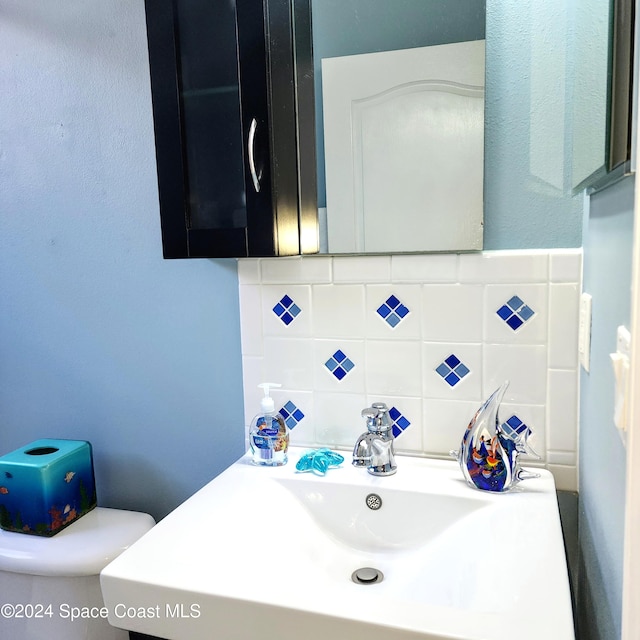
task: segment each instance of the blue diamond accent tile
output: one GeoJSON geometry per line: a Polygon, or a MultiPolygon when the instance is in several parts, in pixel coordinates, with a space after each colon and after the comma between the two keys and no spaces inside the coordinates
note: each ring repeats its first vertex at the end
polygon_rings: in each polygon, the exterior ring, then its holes
{"type": "Polygon", "coordinates": [[[528,306],[519,296],[513,296],[503,305],[496,311],[497,315],[514,331],[518,330],[522,326],[535,315],[535,311],[528,306]]]}
{"type": "Polygon", "coordinates": [[[347,372],[341,367],[337,367],[332,373],[339,381],[343,379],[347,374],[347,372]]]}
{"type": "Polygon", "coordinates": [[[408,315],[410,311],[395,295],[391,295],[376,311],[381,318],[385,320],[388,325],[392,328],[394,328],[400,323],[402,319],[408,315]]]}
{"type": "Polygon", "coordinates": [[[334,375],[337,380],[341,380],[356,366],[341,350],[337,350],[325,363],[325,367],[334,375]]]}
{"type": "Polygon", "coordinates": [[[325,366],[331,371],[333,371],[338,365],[338,363],[333,359],[335,358],[331,358],[325,362],[325,366]]]}
{"type": "Polygon", "coordinates": [[[399,437],[405,429],[411,425],[411,422],[393,405],[389,410],[389,416],[392,422],[392,430],[394,437],[399,437]]]}
{"type": "Polygon", "coordinates": [[[394,328],[400,323],[401,319],[399,316],[394,313],[392,313],[386,318],[386,322],[393,328],[394,328]]]}
{"type": "Polygon", "coordinates": [[[508,306],[514,311],[518,310],[525,303],[517,296],[513,296],[507,303],[508,306]]]}
{"type": "Polygon", "coordinates": [[[456,384],[460,382],[460,378],[454,373],[452,372],[443,379],[452,387],[456,385],[456,384]]]}
{"type": "Polygon", "coordinates": [[[458,378],[462,378],[467,375],[471,371],[462,363],[460,363],[454,370],[454,372],[460,377],[458,378]]]}
{"type": "Polygon", "coordinates": [[[355,366],[353,362],[347,358],[341,364],[341,366],[347,373],[352,370],[355,366]]]}
{"type": "Polygon", "coordinates": [[[445,363],[441,363],[436,369],[436,372],[444,378],[452,370],[445,363]]]}
{"type": "Polygon", "coordinates": [[[506,321],[513,313],[513,312],[508,306],[504,305],[499,309],[498,309],[497,313],[502,319],[506,321]]]}
{"type": "Polygon", "coordinates": [[[459,365],[461,361],[453,354],[449,356],[449,357],[445,359],[444,363],[450,367],[452,369],[459,365]]]}
{"type": "Polygon", "coordinates": [[[276,316],[278,316],[283,323],[288,326],[302,311],[287,294],[281,298],[281,299],[272,309],[276,316]]]}
{"type": "Polygon", "coordinates": [[[395,309],[395,313],[401,318],[403,318],[409,313],[409,309],[405,306],[401,304],[395,309]]]}
{"type": "Polygon", "coordinates": [[[515,331],[516,330],[525,323],[516,315],[512,315],[511,317],[506,320],[507,325],[512,329],[515,331]]]}
{"type": "Polygon", "coordinates": [[[449,386],[453,387],[458,384],[461,380],[471,372],[469,368],[463,363],[453,354],[452,354],[443,361],[435,370],[444,380],[449,386]]]}
{"type": "Polygon", "coordinates": [[[530,309],[527,305],[525,305],[518,311],[518,315],[525,321],[529,320],[534,314],[534,311],[530,309]]]}
{"type": "Polygon", "coordinates": [[[383,304],[377,309],[377,313],[384,319],[386,319],[389,314],[391,313],[391,309],[385,304],[383,304]]]}
{"type": "Polygon", "coordinates": [[[279,411],[285,420],[285,423],[289,429],[294,429],[303,418],[305,417],[303,412],[291,401],[288,401],[279,411]]]}
{"type": "Polygon", "coordinates": [[[521,425],[523,424],[521,420],[515,415],[514,415],[505,422],[508,424],[515,429],[516,429],[521,425]]]}
{"type": "Polygon", "coordinates": [[[516,438],[521,434],[526,431],[530,431],[528,426],[516,415],[513,415],[505,422],[500,426],[504,434],[516,438]]]}

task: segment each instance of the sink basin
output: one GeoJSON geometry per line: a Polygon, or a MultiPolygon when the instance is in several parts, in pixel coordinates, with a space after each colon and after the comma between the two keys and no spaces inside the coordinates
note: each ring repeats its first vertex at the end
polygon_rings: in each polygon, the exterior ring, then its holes
{"type": "Polygon", "coordinates": [[[302,450],[291,449],[288,466],[255,468],[246,455],[198,492],[104,569],[100,577],[110,622],[116,626],[173,640],[287,640],[365,637],[369,640],[447,639],[538,640],[545,637],[564,640],[574,639],[568,579],[554,484],[551,474],[542,470],[541,477],[521,483],[508,494],[492,494],[474,490],[465,483],[456,462],[398,456],[398,474],[376,478],[346,462],[323,477],[295,472],[295,464],[302,450]],[[351,577],[360,568],[373,568],[363,584],[351,577]]]}
{"type": "Polygon", "coordinates": [[[354,551],[381,553],[409,551],[433,545],[437,538],[466,516],[485,506],[483,502],[468,496],[454,496],[387,487],[385,481],[370,487],[375,500],[373,509],[368,506],[366,498],[371,494],[365,491],[366,484],[347,484],[333,481],[344,479],[335,474],[329,478],[316,479],[312,477],[301,482],[299,477],[277,479],[278,484],[284,487],[298,500],[321,533],[354,551]]]}

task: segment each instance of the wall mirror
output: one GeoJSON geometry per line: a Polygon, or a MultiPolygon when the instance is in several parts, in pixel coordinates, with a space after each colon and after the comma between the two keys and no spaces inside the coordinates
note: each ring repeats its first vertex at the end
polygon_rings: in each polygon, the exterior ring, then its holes
{"type": "Polygon", "coordinates": [[[573,84],[572,117],[573,123],[572,152],[572,183],[575,192],[585,188],[593,190],[605,187],[631,171],[631,131],[633,56],[634,0],[612,0],[608,3],[595,0],[585,0],[575,14],[575,80],[573,84]]]}
{"type": "MultiPolygon", "coordinates": [[[[612,138],[608,119],[616,86],[627,83],[627,94],[616,99],[628,108],[631,49],[628,36],[615,35],[614,25],[627,25],[627,34],[631,33],[630,0],[585,0],[579,4],[560,0],[322,0],[312,0],[316,106],[316,138],[318,162],[318,202],[321,224],[321,251],[334,253],[327,245],[328,231],[323,226],[323,211],[327,205],[325,163],[322,73],[323,59],[442,45],[455,42],[485,40],[486,64],[484,145],[483,249],[574,248],[582,245],[583,189],[612,172],[607,165],[607,146],[612,138]],[[612,63],[617,57],[623,61],[614,79],[612,63]]],[[[452,247],[426,245],[378,247],[373,252],[448,251],[452,247]]],[[[629,118],[623,109],[617,128],[627,133],[629,118]]],[[[352,248],[350,253],[367,253],[366,247],[352,248]]],[[[464,189],[464,181],[458,176],[453,183],[464,189]]],[[[394,224],[394,211],[390,211],[388,229],[394,224]]]]}
{"type": "Polygon", "coordinates": [[[384,253],[399,252],[477,250],[483,248],[484,55],[485,5],[483,0],[312,0],[316,110],[316,138],[318,162],[318,195],[321,226],[321,250],[331,253],[384,253]]]}

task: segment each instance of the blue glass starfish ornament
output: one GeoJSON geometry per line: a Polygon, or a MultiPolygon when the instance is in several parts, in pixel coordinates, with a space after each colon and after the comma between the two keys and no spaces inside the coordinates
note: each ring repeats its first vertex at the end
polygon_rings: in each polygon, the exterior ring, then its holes
{"type": "Polygon", "coordinates": [[[302,455],[296,465],[297,470],[303,472],[309,471],[319,475],[325,475],[330,468],[339,466],[344,460],[343,456],[328,449],[327,448],[309,451],[302,455]]]}

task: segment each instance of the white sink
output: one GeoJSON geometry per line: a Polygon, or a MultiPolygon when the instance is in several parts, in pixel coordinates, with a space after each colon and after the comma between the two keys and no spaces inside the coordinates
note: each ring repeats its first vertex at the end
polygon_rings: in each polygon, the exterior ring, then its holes
{"type": "Polygon", "coordinates": [[[198,492],[104,569],[100,579],[111,624],[172,640],[317,640],[364,637],[370,640],[438,639],[573,640],[572,613],[563,543],[552,475],[545,471],[506,494],[483,493],[467,486],[456,462],[397,456],[398,474],[376,478],[346,462],[323,477],[295,472],[295,464],[302,451],[293,449],[288,466],[255,468],[245,456],[198,492]],[[373,584],[355,584],[351,574],[363,566],[377,569],[383,577],[373,584]],[[382,500],[380,509],[370,510],[365,498],[373,492],[382,500]]]}

